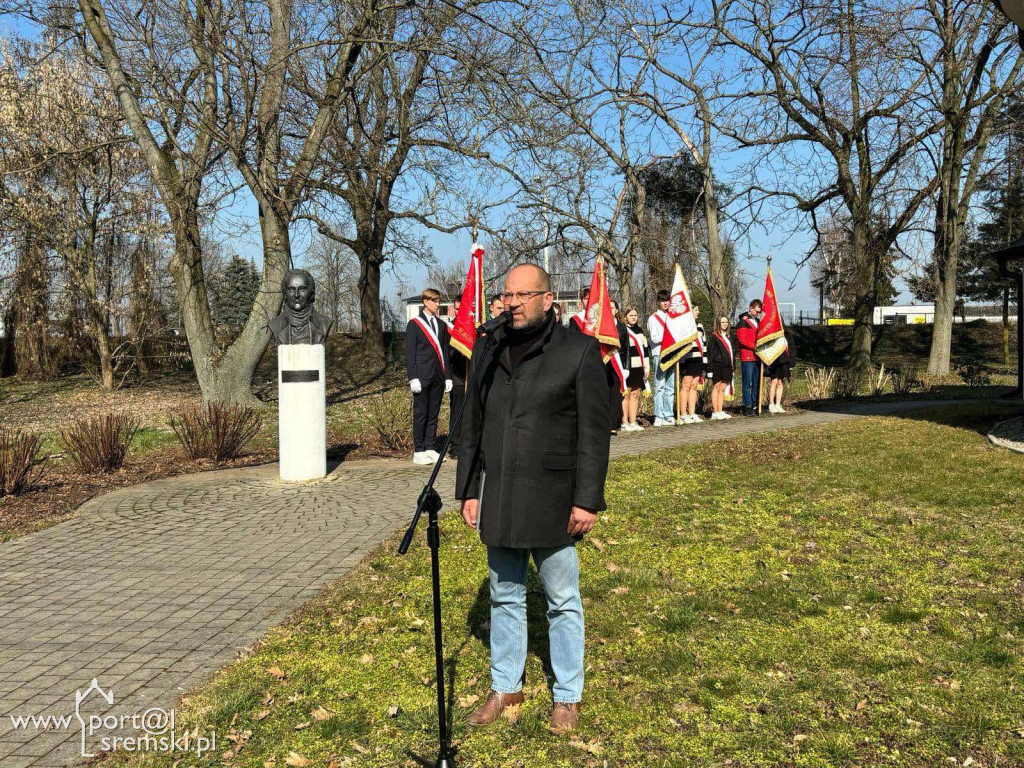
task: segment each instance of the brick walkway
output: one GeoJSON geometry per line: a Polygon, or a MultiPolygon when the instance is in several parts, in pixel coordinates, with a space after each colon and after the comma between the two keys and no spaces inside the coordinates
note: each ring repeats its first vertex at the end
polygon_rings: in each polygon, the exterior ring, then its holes
{"type": "MultiPolygon", "coordinates": [[[[8,715],[75,715],[75,691],[85,691],[94,677],[115,696],[112,708],[95,692],[82,704],[82,715],[142,713],[151,707],[172,708],[181,693],[218,670],[325,585],[341,577],[383,539],[406,523],[429,469],[394,459],[342,463],[325,480],[293,486],[278,480],[276,465],[182,476],[115,491],[87,502],[71,520],[0,546],[0,768],[69,766],[80,763],[82,729],[77,719],[58,729],[15,728],[8,715]]],[[[852,407],[843,412],[809,412],[758,419],[735,419],[680,428],[649,429],[613,439],[613,457],[760,432],[826,423],[854,416],[888,413],[935,403],[904,403],[852,407]]],[[[447,462],[440,476],[439,491],[450,500],[453,487],[453,468],[447,462]]]]}

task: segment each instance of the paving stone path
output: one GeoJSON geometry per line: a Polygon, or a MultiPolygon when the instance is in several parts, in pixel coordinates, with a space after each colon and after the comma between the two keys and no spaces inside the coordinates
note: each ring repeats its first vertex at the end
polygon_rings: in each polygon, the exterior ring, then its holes
{"type": "MultiPolygon", "coordinates": [[[[114,691],[112,707],[95,690],[81,703],[81,716],[140,714],[153,707],[172,708],[182,693],[222,667],[325,585],[341,577],[382,540],[407,522],[429,469],[396,459],[343,462],[321,481],[298,485],[280,482],[276,465],[212,472],[166,479],[115,491],[89,501],[67,522],[0,544],[0,768],[61,768],[82,763],[82,726],[75,717],[76,691],[86,691],[95,677],[103,691],[114,691]],[[47,730],[15,726],[10,716],[70,716],[68,724],[47,730]]],[[[760,432],[826,423],[857,416],[889,413],[936,404],[918,402],[851,407],[844,410],[713,422],[680,428],[650,429],[612,439],[612,457],[760,432]]],[[[452,499],[454,468],[446,461],[437,486],[445,499],[452,499]]],[[[85,745],[92,752],[102,735],[142,735],[131,728],[96,732],[85,745]]]]}

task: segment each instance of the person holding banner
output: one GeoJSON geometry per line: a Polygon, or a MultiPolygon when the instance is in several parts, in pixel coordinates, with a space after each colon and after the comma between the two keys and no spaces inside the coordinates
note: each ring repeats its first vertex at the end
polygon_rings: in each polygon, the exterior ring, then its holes
{"type": "Polygon", "coordinates": [[[626,357],[628,353],[628,330],[622,321],[619,305],[614,301],[610,301],[611,314],[614,321],[619,346],[614,355],[614,360],[610,360],[606,365],[606,376],[608,381],[610,402],[611,434],[615,435],[620,427],[620,417],[623,412],[626,389],[626,357]]]}
{"type": "MultiPolygon", "coordinates": [[[[683,413],[682,423],[686,424],[697,423],[703,420],[696,412],[696,408],[700,385],[708,367],[707,346],[705,333],[702,325],[698,321],[696,325],[697,333],[695,343],[690,351],[682,357],[681,364],[682,383],[681,381],[680,407],[683,413]]],[[[691,309],[695,322],[699,317],[699,306],[695,305],[691,309]]]]}
{"type": "MultiPolygon", "coordinates": [[[[672,289],[669,299],[658,364],[662,370],[668,370],[681,364],[698,344],[698,329],[691,299],[685,279],[680,266],[676,263],[672,289]]],[[[688,402],[679,395],[677,406],[680,412],[675,423],[693,423],[693,418],[683,421],[685,410],[688,402]]],[[[703,365],[699,374],[703,375],[703,365]]]]}
{"type": "Polygon", "coordinates": [[[735,365],[733,347],[729,336],[730,332],[730,322],[728,317],[723,316],[718,318],[716,330],[709,341],[708,348],[709,374],[713,384],[711,396],[712,410],[711,420],[719,420],[732,418],[732,416],[724,411],[724,402],[726,395],[731,396],[735,369],[735,365]]]}
{"type": "MultiPolygon", "coordinates": [[[[472,351],[477,339],[477,328],[484,321],[483,314],[484,293],[483,288],[483,258],[485,251],[481,245],[474,243],[471,247],[471,257],[466,279],[461,296],[456,297],[454,302],[455,317],[451,330],[451,350],[450,350],[453,385],[450,397],[450,407],[451,419],[455,416],[463,399],[467,387],[469,363],[472,356],[472,351]]],[[[452,439],[450,443],[452,454],[456,456],[461,425],[452,435],[452,439]]]]}
{"type": "Polygon", "coordinates": [[[759,299],[753,299],[749,305],[749,311],[740,315],[739,321],[736,333],[740,351],[744,415],[748,416],[757,415],[757,406],[760,400],[760,362],[756,352],[758,328],[763,302],[759,299]]]}
{"type": "Polygon", "coordinates": [[[662,343],[667,325],[671,294],[668,290],[662,289],[657,292],[658,310],[648,319],[647,326],[653,372],[653,402],[654,418],[653,425],[657,427],[674,425],[673,407],[675,384],[675,368],[662,369],[659,364],[662,343]]]}
{"type": "Polygon", "coordinates": [[[453,386],[449,354],[450,338],[448,327],[437,315],[441,300],[441,292],[429,287],[421,295],[424,306],[417,317],[410,320],[407,326],[405,346],[407,375],[410,389],[413,394],[413,411],[414,463],[428,465],[436,461],[440,455],[433,449],[436,438],[437,423],[443,394],[452,390],[453,386]]]}
{"type": "Polygon", "coordinates": [[[637,423],[640,394],[644,388],[650,372],[649,368],[647,343],[643,328],[638,324],[639,314],[636,307],[628,307],[623,318],[627,329],[628,344],[623,355],[624,363],[627,370],[626,391],[623,403],[623,422],[620,428],[625,431],[641,431],[645,428],[637,423]]]}
{"type": "Polygon", "coordinates": [[[763,303],[763,314],[759,319],[756,337],[756,352],[763,365],[768,367],[768,375],[771,379],[769,411],[773,413],[785,412],[781,407],[784,386],[783,381],[790,378],[790,356],[783,323],[779,309],[769,259],[763,303]]]}

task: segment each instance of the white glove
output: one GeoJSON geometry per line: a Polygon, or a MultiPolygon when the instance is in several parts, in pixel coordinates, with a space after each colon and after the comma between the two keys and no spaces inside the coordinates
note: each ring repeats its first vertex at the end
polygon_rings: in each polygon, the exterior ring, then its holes
{"type": "Polygon", "coordinates": [[[417,379],[410,380],[409,384],[411,392],[417,394],[422,392],[422,386],[420,381],[417,377],[417,379]]]}
{"type": "Polygon", "coordinates": [[[713,379],[713,372],[709,372],[706,374],[706,378],[710,380],[713,379]]]}
{"type": "Polygon", "coordinates": [[[446,393],[450,393],[452,391],[453,387],[453,380],[446,380],[445,383],[445,391],[446,393]]]}

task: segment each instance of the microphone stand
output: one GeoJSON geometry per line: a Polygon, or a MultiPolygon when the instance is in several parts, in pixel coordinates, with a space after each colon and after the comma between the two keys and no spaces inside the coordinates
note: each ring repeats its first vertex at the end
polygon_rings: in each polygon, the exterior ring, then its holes
{"type": "MultiPolygon", "coordinates": [[[[455,768],[454,756],[447,717],[444,681],[444,663],[442,629],[439,559],[440,538],[438,520],[438,513],[443,507],[443,502],[434,485],[447,452],[455,429],[460,424],[468,399],[468,392],[478,380],[484,365],[474,367],[472,380],[467,388],[467,396],[463,398],[456,413],[451,417],[448,432],[438,459],[429,478],[418,499],[417,506],[411,523],[397,551],[401,556],[407,553],[422,513],[426,510],[428,517],[427,544],[430,550],[431,562],[434,641],[437,691],[439,750],[435,768],[455,768]]],[[[488,358],[494,347],[493,335],[487,335],[485,343],[479,351],[482,360],[488,358]]],[[[511,313],[506,312],[507,318],[491,327],[492,331],[511,320],[511,313]]]]}

